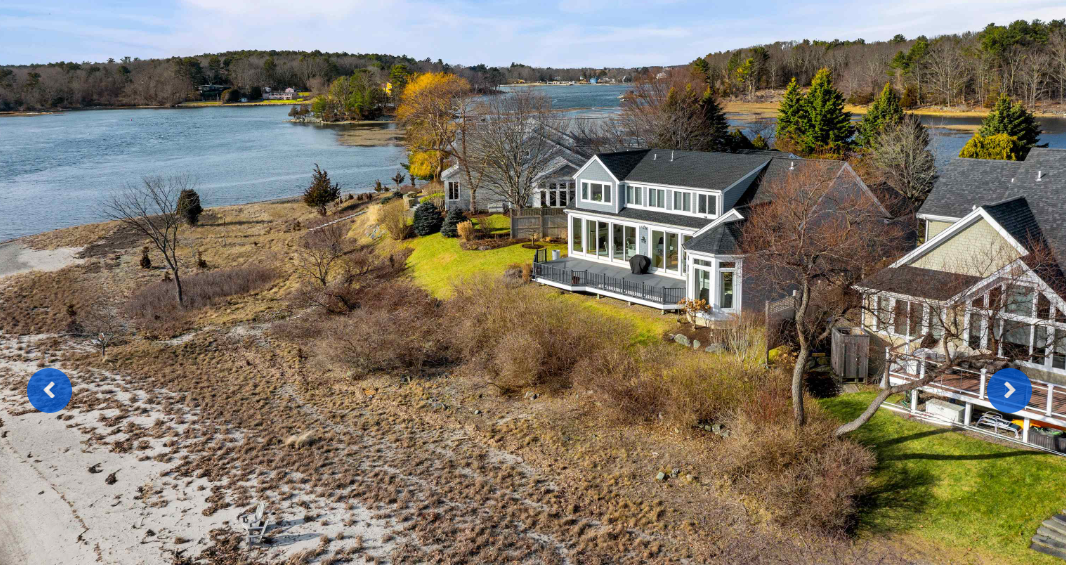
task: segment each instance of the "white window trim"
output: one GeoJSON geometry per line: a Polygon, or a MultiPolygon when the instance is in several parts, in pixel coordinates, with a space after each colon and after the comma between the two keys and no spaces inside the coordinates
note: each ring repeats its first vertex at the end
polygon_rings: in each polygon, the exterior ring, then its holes
{"type": "Polygon", "coordinates": [[[686,216],[713,219],[717,219],[723,215],[723,202],[724,195],[721,191],[697,189],[650,183],[626,183],[627,187],[631,186],[643,192],[642,204],[633,204],[628,198],[628,191],[625,207],[657,211],[663,211],[686,216]],[[714,197],[715,209],[712,213],[698,213],[698,201],[700,195],[710,196],[714,197]],[[690,212],[674,208],[674,198],[675,193],[690,193],[690,212]],[[663,190],[663,206],[650,206],[650,190],[663,190]]]}
{"type": "Polygon", "coordinates": [[[583,180],[581,182],[581,189],[577,196],[583,202],[602,205],[613,205],[613,193],[616,185],[610,182],[583,180]],[[598,201],[591,199],[592,191],[590,184],[598,184],[603,186],[604,200],[598,201]],[[586,187],[588,189],[589,199],[585,198],[586,187]]]}
{"type": "Polygon", "coordinates": [[[696,270],[702,270],[710,273],[710,281],[711,285],[709,292],[711,313],[718,312],[730,314],[738,313],[742,310],[743,298],[743,256],[729,255],[713,255],[695,252],[686,252],[688,287],[688,296],[696,298],[696,270]],[[721,289],[720,284],[722,272],[734,272],[733,293],[733,307],[726,309],[721,307],[720,300],[721,289]],[[695,260],[712,261],[712,267],[696,265],[695,260]],[[731,268],[722,269],[721,265],[726,262],[733,262],[736,266],[731,268]]]}
{"type": "MultiPolygon", "coordinates": [[[[638,255],[641,247],[641,228],[645,228],[650,241],[652,231],[660,231],[678,234],[678,269],[672,270],[649,268],[649,273],[686,280],[688,271],[686,266],[688,254],[683,247],[685,236],[693,237],[694,233],[690,230],[681,230],[675,227],[638,222],[600,216],[574,213],[568,215],[568,248],[571,257],[618,266],[625,263],[613,258],[614,248],[614,233],[612,228],[608,227],[608,255],[604,257],[585,251],[588,227],[587,221],[603,222],[609,225],[616,224],[636,229],[638,255]],[[582,248],[579,252],[574,250],[574,241],[572,234],[574,217],[582,220],[582,248]]],[[[651,258],[651,242],[647,241],[648,257],[651,258]]]]}

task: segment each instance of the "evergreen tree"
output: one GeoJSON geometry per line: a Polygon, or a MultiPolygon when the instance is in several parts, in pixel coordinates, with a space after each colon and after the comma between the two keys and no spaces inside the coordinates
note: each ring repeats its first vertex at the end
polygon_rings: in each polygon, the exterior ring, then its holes
{"type": "Polygon", "coordinates": [[[303,197],[304,203],[310,207],[317,208],[320,215],[326,215],[326,206],[339,198],[340,194],[340,185],[331,182],[326,171],[321,170],[316,163],[313,173],[313,177],[311,185],[305,191],[303,197]]]}
{"type": "Polygon", "coordinates": [[[1003,134],[1015,138],[1020,145],[1019,159],[1024,159],[1029,149],[1035,146],[1039,141],[1040,127],[1032,113],[1026,110],[1020,102],[1015,103],[1004,93],[997,101],[993,109],[985,119],[978,133],[986,138],[999,134],[1003,134]]]}
{"type": "Polygon", "coordinates": [[[900,102],[900,98],[890,84],[886,83],[881,93],[870,105],[866,114],[857,129],[857,141],[861,146],[870,148],[879,133],[888,125],[899,123],[905,116],[900,102]]]}
{"type": "Polygon", "coordinates": [[[850,113],[844,110],[845,100],[843,95],[833,87],[832,74],[828,68],[822,68],[815,74],[810,91],[805,98],[806,117],[800,142],[806,151],[812,151],[819,148],[833,148],[848,144],[853,133],[850,113]]]}
{"type": "Polygon", "coordinates": [[[712,149],[721,149],[729,145],[729,126],[724,112],[717,98],[708,86],[700,99],[698,105],[698,114],[701,119],[705,134],[711,141],[712,149]]]}
{"type": "Polygon", "coordinates": [[[198,224],[199,217],[203,211],[198,193],[192,189],[186,189],[181,191],[177,204],[177,210],[180,216],[185,220],[188,225],[193,226],[198,224]]]}
{"type": "Polygon", "coordinates": [[[776,137],[783,140],[788,139],[795,139],[800,137],[802,125],[805,121],[804,94],[801,92],[795,77],[790,82],[779,106],[777,124],[776,137]]]}
{"type": "Polygon", "coordinates": [[[702,56],[692,62],[692,70],[693,74],[710,84],[710,67],[707,61],[702,56]]]}
{"type": "Polygon", "coordinates": [[[463,211],[457,207],[448,211],[443,224],[440,230],[441,234],[445,237],[454,238],[459,236],[457,226],[461,223],[467,221],[466,217],[463,211]]]}
{"type": "Polygon", "coordinates": [[[443,219],[439,210],[432,202],[427,201],[419,205],[415,210],[413,228],[416,234],[420,236],[427,236],[438,232],[441,230],[443,219]]]}

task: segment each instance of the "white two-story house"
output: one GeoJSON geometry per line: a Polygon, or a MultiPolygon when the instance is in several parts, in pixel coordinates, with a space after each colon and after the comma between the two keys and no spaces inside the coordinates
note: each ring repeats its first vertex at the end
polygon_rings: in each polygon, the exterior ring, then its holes
{"type": "Polygon", "coordinates": [[[539,256],[533,270],[536,281],[563,289],[595,293],[665,310],[678,310],[681,299],[704,299],[710,308],[706,318],[721,321],[746,309],[761,310],[769,297],[765,290],[746,281],[741,243],[749,209],[769,202],[767,191],[761,190],[770,180],[810,166],[829,167],[836,181],[870,193],[848,164],[840,161],[806,160],[782,152],[719,153],[646,149],[593,155],[574,175],[576,197],[568,205],[568,250],[566,258],[550,261],[539,256]],[[647,273],[635,273],[630,262],[636,255],[646,256],[650,264],[647,273]]]}

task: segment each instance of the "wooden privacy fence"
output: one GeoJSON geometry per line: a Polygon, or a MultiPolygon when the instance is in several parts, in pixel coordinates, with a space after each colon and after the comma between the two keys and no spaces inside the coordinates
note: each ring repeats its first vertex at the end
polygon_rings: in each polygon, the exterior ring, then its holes
{"type": "Polygon", "coordinates": [[[515,239],[540,238],[552,238],[565,239],[567,235],[567,216],[562,208],[528,208],[519,213],[517,211],[511,218],[511,237],[515,239]]]}
{"type": "Polygon", "coordinates": [[[860,328],[837,327],[833,329],[831,341],[831,365],[838,378],[846,382],[860,381],[866,383],[868,378],[869,370],[869,359],[870,337],[860,328]]]}

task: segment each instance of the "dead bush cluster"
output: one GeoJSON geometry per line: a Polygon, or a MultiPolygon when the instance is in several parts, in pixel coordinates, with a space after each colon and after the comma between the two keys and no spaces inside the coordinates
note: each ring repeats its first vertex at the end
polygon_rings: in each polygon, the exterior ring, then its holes
{"type": "Polygon", "coordinates": [[[491,384],[505,394],[515,393],[529,387],[559,389],[571,386],[573,370],[584,357],[616,347],[618,343],[625,343],[629,328],[624,322],[609,318],[583,315],[566,302],[551,299],[533,287],[515,286],[499,279],[491,280],[471,280],[459,288],[448,304],[454,348],[468,373],[482,375],[491,384]]]}
{"type": "Polygon", "coordinates": [[[317,358],[326,362],[332,367],[348,373],[355,377],[362,377],[376,373],[387,373],[397,376],[417,376],[429,365],[438,365],[449,361],[448,328],[442,321],[442,304],[423,289],[406,280],[395,280],[368,287],[361,297],[361,307],[344,316],[334,316],[326,321],[322,339],[316,340],[317,358]]]}
{"type": "Polygon", "coordinates": [[[148,285],[135,294],[125,305],[124,312],[138,328],[151,334],[164,335],[180,330],[189,312],[215,304],[221,299],[258,290],[269,286],[276,277],[276,270],[265,266],[246,266],[200,273],[182,278],[185,304],[183,308],[176,300],[174,284],[162,281],[148,285]]]}
{"type": "Polygon", "coordinates": [[[856,499],[874,462],[870,453],[859,445],[832,437],[833,421],[814,409],[808,426],[798,430],[793,427],[788,376],[758,364],[762,344],[751,325],[738,323],[730,341],[736,351],[717,356],[667,343],[632,346],[630,322],[584,310],[539,289],[502,278],[470,280],[457,288],[454,297],[441,302],[407,280],[384,281],[364,288],[360,307],[343,316],[328,317],[314,343],[315,359],[356,378],[377,373],[410,377],[429,375],[428,367],[450,366],[463,378],[490,385],[506,396],[531,388],[547,392],[576,388],[592,391],[606,420],[617,425],[660,425],[715,444],[712,457],[720,474],[740,495],[763,507],[773,520],[788,527],[837,535],[853,523],[856,499]],[[729,433],[717,435],[703,430],[713,425],[729,433]]]}

